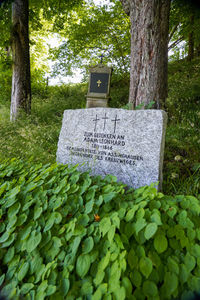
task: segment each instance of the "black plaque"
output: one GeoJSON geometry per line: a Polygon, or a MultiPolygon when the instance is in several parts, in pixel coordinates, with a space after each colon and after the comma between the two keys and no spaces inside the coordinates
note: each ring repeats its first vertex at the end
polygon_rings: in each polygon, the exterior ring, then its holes
{"type": "Polygon", "coordinates": [[[108,88],[109,74],[105,73],[91,73],[90,88],[90,93],[104,93],[104,94],[108,93],[108,88]]]}

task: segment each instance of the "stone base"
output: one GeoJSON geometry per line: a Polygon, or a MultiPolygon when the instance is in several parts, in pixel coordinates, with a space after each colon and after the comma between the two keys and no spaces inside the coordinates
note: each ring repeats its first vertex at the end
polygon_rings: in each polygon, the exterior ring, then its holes
{"type": "Polygon", "coordinates": [[[108,107],[108,97],[107,99],[93,98],[87,98],[86,107],[87,108],[103,107],[108,107]]]}

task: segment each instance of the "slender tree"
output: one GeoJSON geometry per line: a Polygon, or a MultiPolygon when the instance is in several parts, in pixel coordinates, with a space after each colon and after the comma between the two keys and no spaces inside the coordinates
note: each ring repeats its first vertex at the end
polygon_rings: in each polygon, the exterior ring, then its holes
{"type": "Polygon", "coordinates": [[[155,101],[156,108],[159,108],[164,105],[167,94],[167,74],[168,52],[168,32],[169,22],[170,0],[120,0],[126,13],[130,15],[131,25],[131,59],[130,82],[129,102],[133,104],[134,107],[142,103],[146,105],[152,101],[155,101]]]}
{"type": "Polygon", "coordinates": [[[22,108],[26,113],[30,113],[31,109],[31,94],[30,71],[30,65],[29,42],[29,4],[28,0],[15,0],[12,4],[12,34],[11,38],[12,42],[12,48],[13,70],[12,83],[11,106],[10,117],[13,122],[18,117],[19,111],[22,108]]]}

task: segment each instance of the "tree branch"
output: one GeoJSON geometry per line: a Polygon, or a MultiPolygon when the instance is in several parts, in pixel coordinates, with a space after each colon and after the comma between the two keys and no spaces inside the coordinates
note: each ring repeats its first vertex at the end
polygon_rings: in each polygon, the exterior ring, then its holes
{"type": "Polygon", "coordinates": [[[170,45],[168,47],[168,51],[175,47],[176,46],[182,41],[184,40],[184,37],[180,37],[179,39],[174,42],[170,45]]]}
{"type": "Polygon", "coordinates": [[[170,42],[170,41],[173,36],[175,32],[178,27],[179,23],[175,25],[172,29],[170,33],[169,32],[168,42],[170,42]]]}
{"type": "Polygon", "coordinates": [[[124,10],[127,15],[130,15],[130,0],[120,0],[120,1],[122,4],[122,6],[124,10]]]}

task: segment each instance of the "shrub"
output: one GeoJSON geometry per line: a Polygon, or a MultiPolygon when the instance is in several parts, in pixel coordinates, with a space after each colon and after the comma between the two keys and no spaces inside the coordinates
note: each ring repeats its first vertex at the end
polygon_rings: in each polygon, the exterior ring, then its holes
{"type": "Polygon", "coordinates": [[[123,184],[117,183],[115,176],[107,175],[103,180],[100,176],[90,177],[88,173],[79,173],[76,168],[56,164],[50,165],[34,164],[13,159],[0,164],[0,203],[1,207],[0,240],[0,283],[4,294],[11,299],[18,299],[21,295],[26,299],[121,299],[170,299],[178,297],[186,298],[199,290],[200,284],[200,248],[199,243],[200,237],[199,220],[200,208],[199,202],[195,197],[179,195],[174,197],[167,196],[157,192],[153,185],[140,188],[136,190],[126,188],[123,184]]]}

